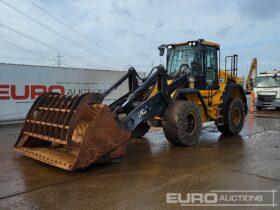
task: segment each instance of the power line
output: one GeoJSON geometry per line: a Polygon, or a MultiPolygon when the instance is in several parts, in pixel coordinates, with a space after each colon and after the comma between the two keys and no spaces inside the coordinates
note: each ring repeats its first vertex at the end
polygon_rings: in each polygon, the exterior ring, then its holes
{"type": "MultiPolygon", "coordinates": [[[[4,55],[0,55],[0,59],[1,59],[0,63],[3,63],[2,59],[10,59],[17,60],[21,59],[21,61],[21,62],[16,62],[14,61],[11,63],[16,64],[20,64],[33,65],[38,65],[42,66],[42,63],[41,62],[46,60],[47,59],[39,58],[30,57],[20,56],[14,56],[4,55]],[[29,63],[31,62],[25,63],[27,62],[23,62],[25,61],[27,60],[37,61],[41,63],[40,64],[36,63],[32,64],[29,63]],[[22,62],[23,59],[24,61],[22,62]]],[[[75,68],[73,64],[71,66],[69,65],[64,62],[62,62],[62,67],[64,67],[75,68]]],[[[48,64],[47,64],[44,66],[52,66],[48,64]]],[[[5,62],[4,60],[4,63],[9,63],[11,62],[5,62]]]]}
{"type": "Polygon", "coordinates": [[[32,59],[33,60],[40,61],[45,60],[43,61],[47,60],[43,58],[38,58],[30,57],[22,56],[12,55],[14,56],[8,55],[0,55],[0,58],[14,59],[18,59],[31,60],[32,59]]]}
{"type": "MultiPolygon", "coordinates": [[[[0,38],[0,42],[1,41],[12,46],[17,48],[28,52],[43,58],[43,60],[47,60],[50,61],[50,58],[44,55],[26,48],[16,44],[0,38]]],[[[33,59],[34,61],[34,58],[18,56],[14,56],[0,55],[0,57],[12,58],[23,59],[33,59]]],[[[64,62],[60,61],[60,66],[63,65],[69,67],[70,67],[69,65],[64,62]]],[[[40,60],[42,60],[41,58],[40,60]]]]}
{"type": "Polygon", "coordinates": [[[135,64],[137,64],[137,62],[133,61],[122,56],[108,48],[98,43],[93,41],[87,36],[83,34],[79,31],[70,25],[66,23],[60,19],[53,15],[49,12],[47,11],[43,8],[34,2],[35,1],[28,0],[32,5],[57,21],[77,34],[81,37],[95,45],[112,54],[113,54],[118,57],[123,59],[123,61],[127,62],[127,61],[131,62],[135,64]]]}
{"type": "Polygon", "coordinates": [[[31,50],[18,45],[13,43],[0,38],[0,42],[1,41],[7,44],[11,45],[15,47],[23,50],[33,54],[37,56],[41,57],[45,59],[50,60],[50,58],[46,56],[31,50]]]}
{"type": "MultiPolygon", "coordinates": [[[[22,36],[26,38],[43,46],[50,49],[51,50],[57,52],[61,51],[60,50],[48,45],[48,44],[45,43],[30,36],[24,33],[10,27],[0,22],[0,26],[1,26],[9,30],[22,36]]],[[[88,65],[87,62],[86,64],[88,65]]],[[[77,61],[79,61],[78,59],[77,61]]]]}
{"type": "Polygon", "coordinates": [[[0,0],[0,1],[8,7],[14,10],[20,14],[24,16],[34,22],[55,34],[58,36],[62,37],[64,39],[73,44],[73,43],[79,47],[81,47],[85,50],[100,58],[114,63],[120,66],[123,66],[123,64],[113,60],[108,56],[100,55],[95,52],[95,51],[83,44],[78,42],[75,40],[66,36],[63,34],[57,31],[43,23],[36,19],[25,13],[8,3],[4,0],[0,0]]]}
{"type": "MultiPolygon", "coordinates": [[[[35,55],[43,58],[43,60],[47,60],[50,61],[50,58],[46,56],[35,51],[33,51],[31,50],[16,44],[0,38],[0,42],[1,41],[12,46],[22,50],[26,51],[35,55]]],[[[15,56],[0,55],[0,57],[12,58],[23,59],[34,59],[34,58],[18,56],[19,57],[15,56]]],[[[60,67],[61,65],[68,66],[70,66],[64,62],[61,62],[60,60],[60,67]]],[[[40,60],[42,60],[41,58],[40,60]]]]}
{"type": "MultiPolygon", "coordinates": [[[[0,22],[0,26],[1,26],[7,29],[24,37],[45,47],[50,49],[50,50],[54,51],[58,53],[61,51],[64,54],[73,59],[81,63],[83,63],[89,66],[92,66],[91,61],[89,61],[83,58],[81,58],[73,54],[71,54],[65,51],[54,47],[47,44],[46,43],[32,37],[24,33],[10,27],[5,24],[4,24],[0,22]]],[[[95,64],[99,69],[101,67],[95,64]]]]}

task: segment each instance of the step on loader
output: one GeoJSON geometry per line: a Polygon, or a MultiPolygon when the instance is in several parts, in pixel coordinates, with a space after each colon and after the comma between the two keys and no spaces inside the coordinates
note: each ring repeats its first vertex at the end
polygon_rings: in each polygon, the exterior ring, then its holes
{"type": "Polygon", "coordinates": [[[247,112],[247,102],[242,86],[238,84],[237,69],[237,55],[225,57],[225,70],[220,69],[220,59],[219,44],[200,40],[158,46],[161,57],[167,49],[166,62],[166,67],[161,65],[154,67],[146,78],[140,78],[135,69],[131,66],[126,74],[103,94],[95,93],[88,93],[78,96],[67,96],[56,93],[44,93],[37,98],[27,114],[22,130],[14,147],[16,151],[30,157],[54,166],[68,170],[82,169],[94,164],[111,161],[116,161],[124,155],[127,144],[131,137],[141,137],[145,135],[151,126],[161,126],[167,140],[173,144],[180,146],[191,146],[197,144],[203,122],[214,121],[221,133],[228,135],[237,135],[243,127],[245,116],[247,112]],[[108,106],[102,103],[105,97],[125,82],[128,82],[128,92],[108,106]]]}

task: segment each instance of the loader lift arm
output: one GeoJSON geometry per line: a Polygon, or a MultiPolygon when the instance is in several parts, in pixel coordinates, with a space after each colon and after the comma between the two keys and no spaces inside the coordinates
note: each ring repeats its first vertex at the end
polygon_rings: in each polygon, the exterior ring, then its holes
{"type": "Polygon", "coordinates": [[[120,85],[127,79],[129,84],[129,92],[109,106],[120,124],[120,128],[121,127],[131,132],[142,122],[154,116],[162,116],[165,109],[172,100],[170,96],[174,91],[186,85],[189,77],[187,73],[182,74],[178,77],[168,86],[167,81],[169,78],[167,72],[162,65],[160,65],[152,69],[151,73],[146,78],[141,80],[143,82],[140,86],[137,82],[137,77],[140,78],[134,68],[130,68],[127,74],[125,75],[110,88],[108,90],[105,94],[115,89],[120,85]],[[153,87],[156,84],[158,91],[155,96],[149,97],[149,92],[153,87]],[[126,114],[125,120],[118,119],[118,114],[126,114]],[[134,83],[134,86],[130,85],[134,83]]]}
{"type": "Polygon", "coordinates": [[[119,86],[126,80],[128,79],[129,81],[129,92],[131,92],[138,88],[139,85],[138,82],[137,78],[142,80],[136,71],[133,67],[130,67],[125,75],[124,75],[116,82],[103,94],[104,98],[107,96],[119,86]]]}
{"type": "Polygon", "coordinates": [[[141,95],[156,82],[158,91],[155,95],[146,100],[141,103],[130,112],[124,122],[123,125],[125,129],[131,132],[143,121],[155,116],[163,116],[164,110],[172,100],[170,95],[176,90],[182,88],[187,83],[188,79],[188,74],[182,74],[179,78],[175,79],[169,86],[167,83],[167,78],[168,76],[166,71],[163,66],[159,65],[157,68],[156,72],[146,79],[142,85],[131,94],[127,100],[122,106],[127,106],[132,102],[140,95],[141,95]]]}

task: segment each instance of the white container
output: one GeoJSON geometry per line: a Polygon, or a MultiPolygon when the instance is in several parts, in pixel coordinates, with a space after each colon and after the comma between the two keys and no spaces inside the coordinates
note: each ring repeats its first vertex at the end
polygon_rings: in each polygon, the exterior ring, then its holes
{"type": "MultiPolygon", "coordinates": [[[[66,94],[78,95],[88,92],[98,92],[103,93],[126,72],[122,71],[100,70],[58,67],[25,65],[9,64],[0,64],[0,122],[4,122],[22,120],[26,117],[27,112],[37,96],[43,92],[50,91],[66,94]]],[[[124,82],[119,88],[106,98],[105,103],[109,104],[121,96],[128,91],[128,84],[124,82]]],[[[144,76],[144,73],[140,73],[139,76],[144,76]]]]}

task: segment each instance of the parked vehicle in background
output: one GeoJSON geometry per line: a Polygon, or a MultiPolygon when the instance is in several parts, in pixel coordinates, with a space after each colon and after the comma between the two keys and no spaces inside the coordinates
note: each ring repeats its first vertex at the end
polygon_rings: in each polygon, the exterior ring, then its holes
{"type": "Polygon", "coordinates": [[[271,72],[264,72],[259,74],[256,79],[256,82],[254,90],[256,99],[255,104],[257,110],[259,111],[263,109],[264,108],[275,108],[280,110],[280,70],[277,71],[275,70],[271,72]]]}

